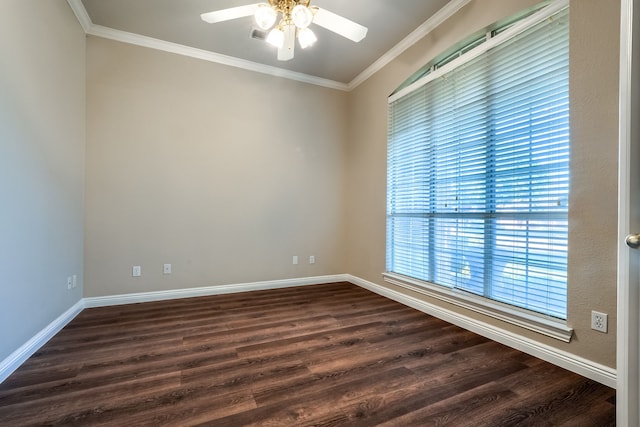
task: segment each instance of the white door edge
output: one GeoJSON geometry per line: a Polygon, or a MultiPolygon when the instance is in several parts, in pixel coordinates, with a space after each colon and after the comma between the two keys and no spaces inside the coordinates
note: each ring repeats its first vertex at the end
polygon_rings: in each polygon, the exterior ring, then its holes
{"type": "Polygon", "coordinates": [[[634,59],[632,53],[633,38],[638,38],[638,10],[634,11],[634,0],[621,0],[620,57],[620,77],[619,134],[618,225],[619,243],[618,252],[617,365],[617,426],[638,426],[640,422],[638,411],[638,403],[639,399],[638,384],[640,361],[638,312],[640,307],[638,289],[639,283],[638,259],[640,253],[632,253],[625,243],[625,235],[632,233],[640,233],[640,229],[631,230],[637,220],[637,195],[640,190],[636,184],[637,180],[631,178],[637,174],[632,167],[640,168],[640,164],[633,165],[632,155],[638,155],[637,128],[633,128],[632,114],[638,115],[638,111],[632,111],[632,105],[637,105],[637,99],[633,101],[631,94],[638,90],[632,86],[632,81],[637,81],[639,72],[637,65],[632,67],[634,59]]]}

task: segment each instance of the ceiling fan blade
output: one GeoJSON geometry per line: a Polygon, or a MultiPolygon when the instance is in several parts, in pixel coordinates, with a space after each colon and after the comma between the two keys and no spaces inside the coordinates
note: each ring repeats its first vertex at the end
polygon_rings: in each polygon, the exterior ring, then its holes
{"type": "Polygon", "coordinates": [[[286,61],[291,60],[294,56],[295,41],[296,29],[295,25],[287,25],[283,27],[284,35],[284,42],[281,48],[278,49],[277,59],[281,61],[286,61]]]}
{"type": "Polygon", "coordinates": [[[244,17],[253,15],[258,7],[258,3],[248,5],[219,10],[201,14],[201,19],[209,23],[215,23],[244,17]]]}
{"type": "Polygon", "coordinates": [[[338,34],[355,42],[359,42],[366,36],[368,29],[365,27],[350,20],[336,14],[321,8],[318,8],[315,14],[312,22],[318,25],[338,34]]]}

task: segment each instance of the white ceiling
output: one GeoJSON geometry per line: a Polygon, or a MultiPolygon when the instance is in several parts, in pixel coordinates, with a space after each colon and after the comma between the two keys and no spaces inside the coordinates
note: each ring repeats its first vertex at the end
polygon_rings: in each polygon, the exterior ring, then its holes
{"type": "Polygon", "coordinates": [[[250,37],[254,18],[249,17],[213,24],[206,23],[200,19],[200,13],[254,3],[258,0],[68,0],[86,32],[95,35],[183,54],[235,66],[345,90],[352,88],[411,44],[464,5],[469,0],[318,0],[311,3],[368,27],[367,37],[357,44],[316,25],[311,25],[319,40],[315,45],[305,50],[296,45],[295,58],[285,62],[276,60],[276,49],[262,41],[250,37]]]}

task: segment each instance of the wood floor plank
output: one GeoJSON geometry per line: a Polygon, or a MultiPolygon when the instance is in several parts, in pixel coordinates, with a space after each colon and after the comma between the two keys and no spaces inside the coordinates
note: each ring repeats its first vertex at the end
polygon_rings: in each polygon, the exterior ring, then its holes
{"type": "Polygon", "coordinates": [[[398,426],[443,426],[447,425],[459,427],[476,427],[481,425],[483,418],[503,407],[516,404],[518,397],[514,392],[503,387],[498,384],[488,384],[460,393],[431,405],[425,406],[384,423],[380,425],[389,427],[398,426]]]}
{"type": "Polygon", "coordinates": [[[61,387],[44,394],[37,394],[20,402],[6,405],[0,405],[0,425],[14,426],[38,424],[43,425],[51,424],[66,425],[64,420],[74,416],[78,413],[99,413],[111,408],[129,404],[133,396],[138,399],[145,400],[155,395],[178,391],[180,387],[179,374],[171,373],[147,378],[131,380],[124,382],[113,382],[87,387],[70,387],[71,391],[61,387]],[[122,392],[127,389],[127,393],[122,392]],[[89,395],[90,399],[85,398],[89,395]]]}
{"type": "Polygon", "coordinates": [[[404,367],[393,370],[374,373],[370,378],[358,378],[350,382],[324,388],[318,389],[313,393],[298,396],[264,405],[260,405],[254,410],[217,420],[216,425],[223,426],[256,425],[323,425],[329,420],[333,420],[337,413],[339,419],[344,419],[344,415],[335,410],[343,398],[357,389],[364,390],[364,383],[384,384],[406,376],[414,375],[404,367]]]}
{"type": "MultiPolygon", "coordinates": [[[[254,396],[259,405],[266,405],[278,401],[291,399],[314,392],[319,389],[323,390],[352,382],[361,378],[369,378],[383,371],[405,368],[403,361],[380,359],[372,362],[370,358],[358,359],[353,355],[349,357],[355,361],[353,365],[346,366],[344,365],[324,370],[320,372],[309,369],[311,375],[303,377],[293,378],[289,382],[268,383],[262,387],[254,386],[254,396]]],[[[357,348],[354,353],[358,354],[357,348]]]]}
{"type": "Polygon", "coordinates": [[[335,329],[331,329],[309,334],[275,340],[262,343],[238,347],[237,351],[240,356],[246,357],[250,357],[266,356],[270,354],[295,354],[317,352],[325,351],[332,348],[337,345],[348,345],[365,340],[378,334],[383,324],[380,322],[373,322],[342,327],[335,329]]]}
{"type": "MultiPolygon", "coordinates": [[[[552,399],[543,398],[538,394],[538,390],[530,390],[527,395],[521,395],[517,404],[494,416],[506,425],[529,426],[533,427],[543,425],[553,426],[562,425],[569,422],[573,416],[572,412],[581,413],[587,410],[595,403],[605,401],[611,394],[609,390],[604,390],[595,382],[575,375],[572,381],[567,381],[561,392],[557,391],[552,399]]],[[[488,420],[486,425],[491,425],[496,420],[488,420]]]]}
{"type": "Polygon", "coordinates": [[[226,331],[206,333],[190,334],[183,337],[183,341],[185,345],[215,343],[219,345],[236,346],[242,346],[270,341],[276,339],[302,335],[311,332],[316,332],[325,328],[332,328],[338,326],[337,321],[330,316],[323,315],[314,317],[298,319],[295,321],[279,321],[272,323],[266,323],[262,321],[254,325],[226,331]]]}
{"type": "Polygon", "coordinates": [[[563,426],[598,427],[615,425],[615,390],[405,306],[348,283],[326,284],[85,309],[0,385],[0,425],[129,426],[376,426],[563,426]]]}
{"type": "Polygon", "coordinates": [[[351,424],[355,426],[369,426],[391,421],[408,413],[450,398],[471,389],[474,389],[488,382],[490,378],[505,376],[527,368],[520,363],[507,360],[497,364],[489,369],[481,367],[467,367],[464,374],[453,378],[426,377],[423,381],[410,388],[391,390],[386,393],[378,395],[373,398],[354,403],[348,408],[343,408],[344,411],[348,411],[351,424]],[[429,390],[429,393],[420,393],[419,390],[429,390]]]}
{"type": "Polygon", "coordinates": [[[64,425],[98,425],[121,426],[161,426],[190,425],[238,413],[253,410],[256,406],[250,391],[246,389],[221,393],[206,387],[184,388],[142,399],[132,399],[125,404],[70,414],[54,422],[64,425]]]}
{"type": "Polygon", "coordinates": [[[615,427],[616,425],[615,418],[616,420],[615,413],[616,411],[615,406],[607,402],[599,401],[594,403],[585,410],[571,417],[561,425],[568,426],[583,426],[590,425],[602,427],[615,427]]]}

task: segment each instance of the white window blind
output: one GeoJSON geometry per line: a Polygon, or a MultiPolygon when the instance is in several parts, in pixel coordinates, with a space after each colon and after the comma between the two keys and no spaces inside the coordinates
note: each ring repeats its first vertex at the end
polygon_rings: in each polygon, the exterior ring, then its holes
{"type": "Polygon", "coordinates": [[[504,40],[470,60],[460,62],[444,74],[392,101],[389,106],[387,212],[387,271],[467,292],[558,318],[566,319],[569,167],[569,31],[568,8],[514,36],[505,35],[504,40]]]}

